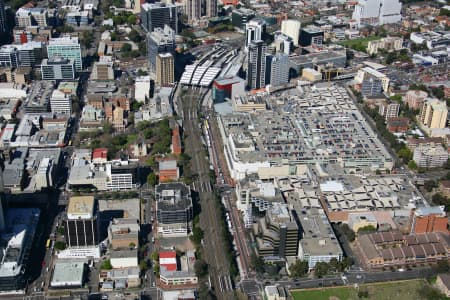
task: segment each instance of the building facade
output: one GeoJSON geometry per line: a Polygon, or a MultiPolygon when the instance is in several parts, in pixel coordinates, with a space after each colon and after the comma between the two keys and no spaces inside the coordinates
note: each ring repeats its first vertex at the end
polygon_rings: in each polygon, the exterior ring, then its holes
{"type": "Polygon", "coordinates": [[[266,55],[266,78],[265,83],[274,86],[279,86],[287,84],[289,81],[289,56],[284,53],[280,53],[273,55],[266,55]]]}
{"type": "Polygon", "coordinates": [[[448,111],[448,109],[445,102],[434,99],[428,99],[423,105],[421,110],[420,119],[421,123],[425,126],[431,129],[444,128],[446,127],[448,111]]]}
{"type": "Polygon", "coordinates": [[[164,28],[155,28],[152,32],[147,34],[147,50],[148,54],[149,66],[150,70],[154,72],[156,69],[156,58],[158,54],[163,53],[173,53],[175,50],[175,31],[169,26],[165,25],[164,28]]]}
{"type": "Polygon", "coordinates": [[[68,59],[73,59],[75,64],[75,68],[77,72],[81,72],[83,67],[82,62],[81,49],[79,41],[77,37],[63,37],[59,38],[54,38],[50,39],[48,44],[47,49],[48,58],[50,59],[54,57],[60,57],[68,59]]]}
{"type": "Polygon", "coordinates": [[[153,32],[157,28],[164,28],[165,24],[172,28],[176,32],[178,32],[178,14],[177,7],[172,4],[166,4],[162,2],[157,2],[155,3],[145,3],[141,5],[141,25],[145,31],[149,32],[153,32]]]}
{"type": "Polygon", "coordinates": [[[50,59],[45,59],[42,61],[41,68],[42,80],[71,80],[75,79],[76,71],[75,61],[72,59],[67,59],[60,57],[55,56],[50,59]]]}
{"type": "Polygon", "coordinates": [[[299,40],[301,25],[300,21],[289,19],[291,20],[283,20],[281,24],[281,32],[286,35],[290,37],[292,39],[294,46],[298,47],[299,43],[299,40]]]}
{"type": "Polygon", "coordinates": [[[374,26],[388,24],[399,23],[401,20],[401,11],[402,5],[399,0],[359,0],[355,6],[352,18],[358,26],[366,25],[370,25],[374,26]]]}
{"type": "Polygon", "coordinates": [[[173,84],[175,80],[174,77],[174,58],[172,54],[170,53],[161,53],[157,55],[156,60],[156,84],[160,85],[161,86],[167,86],[173,84]]]}
{"type": "Polygon", "coordinates": [[[265,56],[267,47],[263,41],[261,40],[249,43],[248,49],[247,76],[247,87],[252,90],[253,89],[259,89],[264,87],[265,85],[266,60],[265,56]]]}

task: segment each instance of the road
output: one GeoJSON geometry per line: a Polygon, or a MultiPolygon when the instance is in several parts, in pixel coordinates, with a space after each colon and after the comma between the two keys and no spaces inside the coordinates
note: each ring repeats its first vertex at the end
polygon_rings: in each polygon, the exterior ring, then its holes
{"type": "Polygon", "coordinates": [[[177,90],[179,111],[183,118],[184,141],[185,151],[191,158],[191,172],[196,175],[192,185],[193,189],[198,195],[199,203],[201,207],[200,216],[200,226],[205,231],[204,242],[204,249],[203,254],[205,259],[209,266],[209,271],[212,285],[215,289],[215,293],[218,299],[234,299],[233,288],[230,283],[229,270],[229,263],[225,255],[217,255],[223,252],[224,246],[224,242],[222,239],[222,230],[220,221],[221,217],[209,174],[209,162],[207,159],[206,153],[200,140],[202,133],[199,125],[198,112],[202,98],[202,90],[194,88],[190,88],[185,92],[180,92],[181,87],[177,90]]]}

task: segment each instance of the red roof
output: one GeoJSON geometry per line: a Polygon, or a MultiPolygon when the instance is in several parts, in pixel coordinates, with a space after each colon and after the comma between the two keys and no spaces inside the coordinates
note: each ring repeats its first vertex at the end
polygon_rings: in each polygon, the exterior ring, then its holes
{"type": "Polygon", "coordinates": [[[169,251],[165,252],[160,252],[159,255],[160,259],[163,258],[176,258],[176,252],[174,251],[169,251]]]}
{"type": "Polygon", "coordinates": [[[159,255],[159,260],[160,266],[165,267],[166,270],[169,271],[176,271],[177,269],[176,253],[175,251],[172,251],[168,252],[160,252],[159,255]]]}
{"type": "Polygon", "coordinates": [[[107,159],[107,148],[98,148],[93,151],[93,159],[107,159]]]}

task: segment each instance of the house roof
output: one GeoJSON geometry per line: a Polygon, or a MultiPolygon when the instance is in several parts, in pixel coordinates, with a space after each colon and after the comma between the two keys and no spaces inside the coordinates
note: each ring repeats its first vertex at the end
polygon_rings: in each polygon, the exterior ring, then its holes
{"type": "Polygon", "coordinates": [[[107,151],[109,151],[105,148],[98,148],[93,151],[93,155],[92,158],[95,159],[107,159],[107,151]]]}
{"type": "Polygon", "coordinates": [[[450,289],[450,274],[445,273],[443,274],[439,274],[438,276],[447,289],[450,289]]]}

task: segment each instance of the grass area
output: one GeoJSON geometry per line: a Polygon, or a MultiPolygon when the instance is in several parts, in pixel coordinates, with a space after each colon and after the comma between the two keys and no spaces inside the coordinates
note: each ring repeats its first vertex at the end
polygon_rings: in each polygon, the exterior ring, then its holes
{"type": "MultiPolygon", "coordinates": [[[[418,294],[418,290],[428,283],[423,280],[408,280],[410,281],[393,282],[374,284],[366,284],[360,286],[360,290],[368,291],[368,298],[363,299],[376,300],[382,299],[409,300],[419,300],[423,298],[418,294]]],[[[328,288],[312,290],[294,291],[292,293],[294,300],[358,300],[358,292],[356,289],[349,287],[342,287],[338,288],[328,288]]]]}
{"type": "Polygon", "coordinates": [[[368,37],[355,39],[349,40],[344,41],[339,43],[339,44],[344,46],[350,48],[360,51],[364,51],[365,52],[369,41],[380,39],[380,37],[374,36],[370,36],[368,37]]]}

